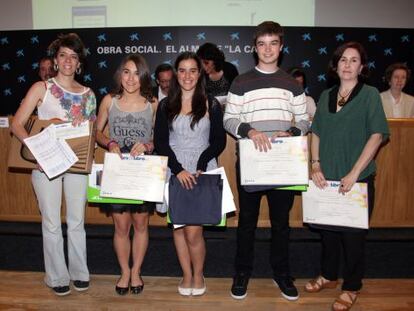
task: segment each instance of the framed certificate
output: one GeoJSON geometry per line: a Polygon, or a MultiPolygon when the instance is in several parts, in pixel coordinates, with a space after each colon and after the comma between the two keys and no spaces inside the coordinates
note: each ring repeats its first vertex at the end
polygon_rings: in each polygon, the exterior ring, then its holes
{"type": "Polygon", "coordinates": [[[241,185],[246,186],[254,186],[271,185],[280,186],[307,185],[309,180],[308,157],[308,145],[306,136],[299,136],[295,137],[280,137],[272,140],[271,143],[272,148],[266,152],[261,152],[255,148],[252,140],[248,139],[243,139],[239,140],[240,164],[240,171],[241,185]]]}
{"type": "Polygon", "coordinates": [[[106,197],[147,201],[154,202],[163,202],[164,198],[164,189],[166,180],[166,176],[168,157],[151,155],[139,156],[132,159],[121,159],[119,155],[114,153],[105,153],[104,165],[100,195],[102,197],[106,197]]]}
{"type": "Polygon", "coordinates": [[[368,196],[366,183],[355,183],[351,190],[344,195],[339,192],[340,182],[336,181],[328,181],[328,185],[325,189],[320,189],[310,180],[307,192],[302,193],[303,223],[357,228],[364,229],[368,229],[368,196]]]}

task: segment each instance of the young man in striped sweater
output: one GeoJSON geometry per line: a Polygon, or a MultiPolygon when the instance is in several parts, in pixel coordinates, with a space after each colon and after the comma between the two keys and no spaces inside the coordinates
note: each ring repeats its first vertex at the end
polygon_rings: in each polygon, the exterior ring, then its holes
{"type": "MultiPolygon", "coordinates": [[[[224,126],[227,131],[237,138],[250,138],[261,152],[266,152],[271,146],[269,139],[276,137],[305,135],[309,128],[308,116],[306,112],[306,95],[294,79],[278,67],[278,61],[283,45],[283,29],[278,23],[267,21],[257,26],[254,37],[254,41],[258,58],[257,67],[237,77],[233,82],[228,95],[224,117],[224,126]]],[[[283,297],[289,300],[297,300],[299,295],[290,274],[289,263],[289,212],[293,204],[294,196],[293,191],[279,190],[270,190],[254,192],[246,192],[238,181],[239,203],[240,208],[237,235],[237,252],[235,262],[235,274],[231,291],[231,296],[236,299],[246,298],[248,282],[252,272],[255,234],[259,212],[261,197],[266,194],[268,200],[272,234],[270,262],[273,270],[273,280],[280,289],[283,297]]]]}

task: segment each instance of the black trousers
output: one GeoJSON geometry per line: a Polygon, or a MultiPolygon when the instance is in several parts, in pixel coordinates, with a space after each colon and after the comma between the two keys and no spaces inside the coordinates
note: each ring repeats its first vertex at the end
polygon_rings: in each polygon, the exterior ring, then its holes
{"type": "Polygon", "coordinates": [[[251,275],[253,267],[254,255],[254,244],[261,199],[263,195],[267,196],[271,226],[271,240],[270,263],[275,277],[290,275],[289,262],[289,212],[293,205],[294,195],[294,191],[275,190],[271,190],[256,192],[246,192],[242,186],[238,185],[240,211],[237,232],[237,251],[235,261],[235,267],[236,273],[242,272],[251,275]]]}
{"type": "MultiPolygon", "coordinates": [[[[343,256],[343,279],[342,290],[353,291],[359,291],[362,287],[362,279],[364,275],[365,265],[365,243],[367,230],[354,230],[350,231],[340,230],[324,230],[320,230],[322,240],[321,273],[323,277],[329,280],[337,280],[340,263],[341,249],[343,256]]],[[[368,183],[368,198],[369,214],[371,214],[374,204],[375,189],[374,186],[374,176],[372,175],[363,181],[368,183]]]]}

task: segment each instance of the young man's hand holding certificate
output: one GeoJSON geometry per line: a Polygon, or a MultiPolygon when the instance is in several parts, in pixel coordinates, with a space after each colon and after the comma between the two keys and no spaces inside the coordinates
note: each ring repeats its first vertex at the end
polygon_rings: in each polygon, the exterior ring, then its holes
{"type": "Polygon", "coordinates": [[[293,137],[278,137],[270,140],[271,148],[264,151],[256,149],[253,141],[249,139],[239,139],[240,161],[240,167],[241,185],[245,186],[273,185],[277,186],[284,185],[307,185],[309,180],[308,163],[308,150],[307,137],[303,136],[297,136],[293,137]]]}

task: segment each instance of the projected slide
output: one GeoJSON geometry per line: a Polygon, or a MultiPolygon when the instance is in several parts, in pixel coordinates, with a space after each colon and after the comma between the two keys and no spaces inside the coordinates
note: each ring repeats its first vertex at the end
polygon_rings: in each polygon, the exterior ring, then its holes
{"type": "Polygon", "coordinates": [[[108,27],[155,26],[245,26],[256,25],[265,20],[274,20],[285,26],[314,26],[314,15],[315,5],[314,0],[213,0],[206,1],[196,0],[138,0],[134,1],[120,0],[38,0],[32,1],[33,15],[33,29],[85,28],[108,27]]]}
{"type": "Polygon", "coordinates": [[[89,7],[83,6],[82,7],[76,6],[72,6],[72,28],[84,28],[103,27],[107,27],[107,19],[106,6],[93,6],[89,7]]]}

